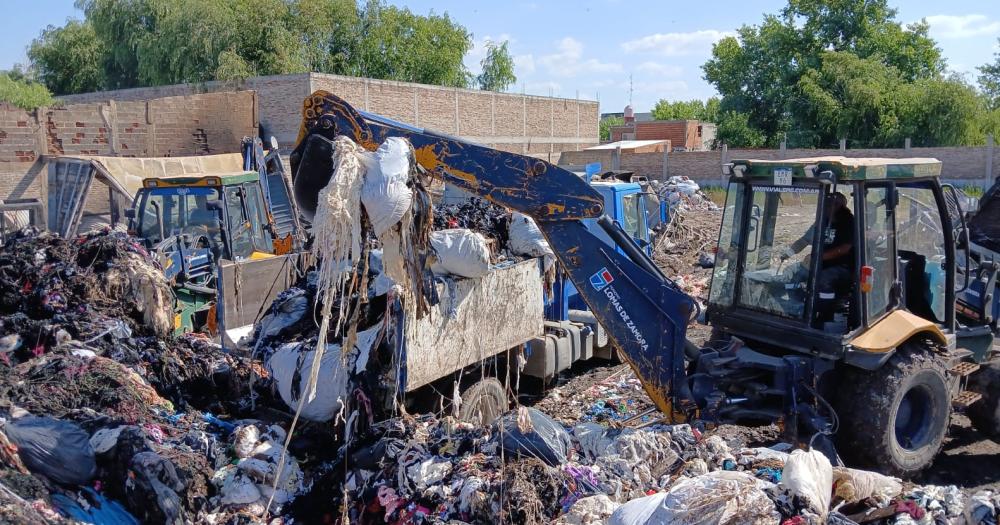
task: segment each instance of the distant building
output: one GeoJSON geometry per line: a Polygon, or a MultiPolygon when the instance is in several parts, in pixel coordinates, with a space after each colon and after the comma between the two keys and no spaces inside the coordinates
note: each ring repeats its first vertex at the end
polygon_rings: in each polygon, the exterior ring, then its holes
{"type": "Polygon", "coordinates": [[[625,110],[619,114],[603,114],[602,118],[606,115],[620,115],[624,122],[622,126],[617,126],[610,129],[610,142],[627,141],[650,141],[666,140],[670,142],[673,151],[702,151],[711,149],[716,135],[716,126],[712,123],[695,120],[640,120],[637,115],[650,115],[649,113],[635,114],[630,106],[626,106],[625,110]]]}

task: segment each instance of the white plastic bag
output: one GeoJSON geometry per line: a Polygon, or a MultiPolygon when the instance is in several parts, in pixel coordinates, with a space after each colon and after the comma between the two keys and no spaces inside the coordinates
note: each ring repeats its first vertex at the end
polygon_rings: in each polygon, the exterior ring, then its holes
{"type": "Polygon", "coordinates": [[[574,502],[565,515],[562,516],[557,523],[560,525],[600,525],[606,523],[610,516],[620,505],[610,499],[607,495],[600,494],[593,496],[585,497],[574,502]]]}
{"type": "MultiPolygon", "coordinates": [[[[310,375],[315,352],[309,344],[290,343],[281,346],[270,358],[267,364],[282,399],[291,410],[297,409],[300,400],[306,393],[307,379],[310,375]],[[300,380],[294,380],[297,374],[300,380]],[[298,387],[293,391],[294,386],[298,387]]],[[[328,344],[321,360],[319,375],[323,379],[317,382],[316,395],[311,401],[307,401],[302,408],[301,417],[307,420],[323,422],[331,420],[340,408],[340,399],[345,398],[348,379],[346,369],[341,363],[340,345],[328,344]]]]}
{"type": "Polygon", "coordinates": [[[833,472],[831,464],[827,457],[820,452],[815,450],[808,451],[796,450],[789,455],[784,467],[781,483],[793,494],[803,498],[812,510],[824,518],[828,514],[833,482],[833,472]]]}
{"type": "Polygon", "coordinates": [[[726,524],[769,524],[778,522],[780,517],[764,489],[770,485],[743,471],[715,471],[698,477],[682,479],[674,484],[668,492],[633,500],[620,507],[610,518],[609,525],[647,525],[676,524],[693,525],[726,524]]]}
{"type": "Polygon", "coordinates": [[[513,253],[533,257],[543,257],[545,270],[548,271],[554,263],[555,259],[554,254],[540,230],[531,218],[515,211],[512,215],[509,231],[509,247],[513,253]]]}
{"type": "MultiPolygon", "coordinates": [[[[319,374],[321,380],[317,382],[316,395],[312,400],[307,400],[302,409],[301,417],[307,420],[325,422],[333,418],[341,409],[341,399],[346,399],[350,372],[357,372],[367,366],[371,348],[381,329],[381,324],[357,334],[356,347],[343,356],[340,345],[328,344],[321,359],[319,374]]],[[[268,360],[267,364],[282,399],[291,410],[296,410],[301,397],[305,395],[315,353],[315,349],[311,343],[290,343],[281,346],[268,360]],[[298,387],[293,392],[293,385],[298,387]]]]}
{"type": "Polygon", "coordinates": [[[412,204],[412,191],[406,185],[409,175],[411,149],[408,142],[401,138],[391,137],[381,144],[374,156],[374,163],[370,160],[364,163],[366,167],[365,179],[361,192],[361,199],[372,225],[375,234],[379,237],[401,220],[412,204]]]}
{"type": "Polygon", "coordinates": [[[467,229],[449,229],[430,232],[430,243],[437,256],[437,260],[432,266],[432,271],[437,274],[451,274],[469,278],[476,278],[488,273],[490,266],[490,252],[485,238],[480,234],[467,229]]]}

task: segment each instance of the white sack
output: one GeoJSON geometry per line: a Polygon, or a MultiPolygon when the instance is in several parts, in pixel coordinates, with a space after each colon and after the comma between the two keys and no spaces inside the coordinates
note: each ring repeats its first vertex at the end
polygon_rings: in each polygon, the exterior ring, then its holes
{"type": "Polygon", "coordinates": [[[513,253],[533,257],[543,257],[545,270],[548,271],[554,263],[555,256],[548,243],[533,219],[518,212],[513,212],[509,229],[509,247],[513,253]]]}
{"type": "Polygon", "coordinates": [[[743,471],[716,471],[693,478],[684,478],[675,483],[668,492],[629,501],[612,514],[608,525],[664,525],[668,524],[699,525],[729,524],[733,525],[778,523],[780,517],[764,489],[770,485],[743,471]]]}
{"type": "Polygon", "coordinates": [[[880,501],[887,503],[892,498],[901,493],[902,485],[899,479],[887,476],[874,472],[843,467],[833,467],[833,479],[836,485],[835,493],[849,503],[853,503],[868,498],[873,497],[880,501]]]}
{"type": "Polygon", "coordinates": [[[490,252],[485,238],[480,234],[467,229],[449,229],[430,232],[430,243],[437,256],[437,260],[432,266],[432,271],[438,275],[451,274],[469,278],[476,278],[488,273],[490,266],[490,252]]]}
{"type": "Polygon", "coordinates": [[[361,193],[361,199],[372,225],[375,234],[380,237],[401,220],[412,204],[412,192],[406,184],[408,179],[411,159],[411,151],[409,143],[402,138],[391,137],[381,144],[374,155],[374,161],[364,161],[366,169],[365,178],[361,193]]]}
{"type": "Polygon", "coordinates": [[[804,499],[813,511],[823,517],[827,515],[831,498],[833,479],[833,473],[831,463],[825,455],[815,450],[809,451],[795,450],[790,455],[784,467],[782,475],[782,483],[791,493],[804,499]]]}

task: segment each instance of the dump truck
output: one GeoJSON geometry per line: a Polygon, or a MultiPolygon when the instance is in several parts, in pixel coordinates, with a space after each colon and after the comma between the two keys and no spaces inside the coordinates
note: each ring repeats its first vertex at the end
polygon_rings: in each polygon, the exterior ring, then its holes
{"type": "MultiPolygon", "coordinates": [[[[533,217],[584,303],[618,348],[667,422],[780,423],[787,439],[819,449],[839,463],[838,450],[854,462],[872,464],[893,475],[911,476],[930,465],[943,443],[953,406],[978,410],[986,419],[973,422],[989,436],[998,418],[996,370],[998,365],[993,326],[958,313],[956,291],[976,269],[972,259],[956,260],[968,241],[968,230],[953,189],[940,182],[941,163],[933,159],[851,159],[835,157],[773,161],[743,160],[727,165],[728,190],[706,318],[722,344],[701,349],[686,342],[687,325],[700,314],[698,304],[662,273],[626,231],[605,214],[605,201],[594,187],[573,173],[539,159],[485,147],[359,111],[330,93],[318,92],[306,99],[299,141],[291,157],[293,170],[341,134],[372,151],[390,136],[408,139],[423,170],[464,190],[533,217]],[[837,255],[849,271],[836,293],[820,292],[831,213],[842,208],[852,213],[837,255]],[[616,247],[612,249],[586,225],[590,219],[616,247]]],[[[331,173],[296,172],[294,186],[308,188],[331,173]]]]}

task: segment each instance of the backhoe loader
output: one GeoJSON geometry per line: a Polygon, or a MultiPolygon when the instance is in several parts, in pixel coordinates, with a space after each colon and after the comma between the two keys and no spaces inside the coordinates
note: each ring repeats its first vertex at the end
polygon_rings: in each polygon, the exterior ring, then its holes
{"type": "Polygon", "coordinates": [[[739,160],[727,166],[728,190],[706,316],[716,334],[704,349],[686,342],[686,328],[699,314],[699,304],[662,273],[632,237],[603,213],[603,200],[596,190],[578,175],[539,159],[489,148],[357,110],[331,93],[318,90],[304,101],[302,126],[291,160],[295,198],[311,215],[319,191],[333,175],[330,159],[333,138],[343,134],[370,151],[390,137],[403,137],[413,145],[416,162],[428,173],[473,194],[533,217],[583,300],[608,333],[668,422],[702,421],[708,424],[779,422],[789,440],[817,448],[838,462],[838,450],[854,462],[871,464],[892,475],[911,476],[930,464],[943,443],[953,405],[983,415],[975,420],[978,428],[997,439],[997,353],[993,348],[993,327],[956,311],[956,297],[977,273],[970,257],[957,258],[970,244],[955,190],[939,182],[941,163],[933,159],[849,159],[837,157],[775,161],[739,160]],[[836,259],[826,253],[836,244],[836,259]]]}

